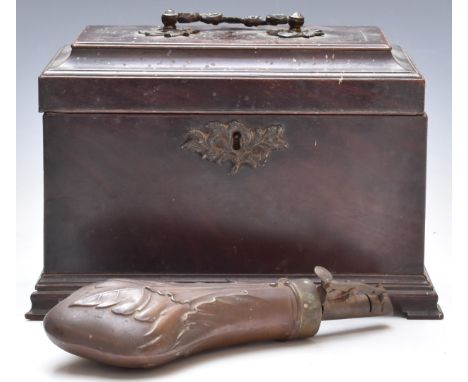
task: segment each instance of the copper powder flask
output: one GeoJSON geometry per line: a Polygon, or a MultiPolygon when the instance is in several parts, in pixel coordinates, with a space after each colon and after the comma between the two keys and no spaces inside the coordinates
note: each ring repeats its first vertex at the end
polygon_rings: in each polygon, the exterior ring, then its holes
{"type": "Polygon", "coordinates": [[[189,283],[161,282],[113,279],[81,288],[50,310],[44,320],[44,327],[50,339],[57,345],[68,352],[115,366],[134,368],[139,367],[154,367],[191,354],[207,350],[256,341],[273,340],[286,340],[309,337],[316,334],[322,320],[385,315],[392,314],[393,309],[387,293],[382,287],[356,283],[334,282],[331,273],[322,267],[315,267],[316,273],[322,283],[317,287],[312,279],[279,279],[275,282],[189,283]]]}

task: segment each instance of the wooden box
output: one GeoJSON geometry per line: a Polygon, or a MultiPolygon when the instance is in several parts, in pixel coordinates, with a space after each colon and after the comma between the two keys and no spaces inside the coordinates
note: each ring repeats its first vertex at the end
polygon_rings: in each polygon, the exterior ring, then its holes
{"type": "Polygon", "coordinates": [[[203,27],[199,33],[176,37],[154,36],[150,26],[88,26],[73,44],[62,49],[38,78],[40,111],[44,113],[44,270],[31,297],[33,307],[26,317],[40,320],[48,309],[80,286],[109,277],[138,277],[152,279],[227,281],[240,278],[274,278],[280,276],[311,276],[315,265],[323,265],[336,273],[337,279],[358,279],[372,284],[381,283],[388,289],[397,312],[409,318],[442,318],[435,292],[424,267],[424,239],[427,117],[424,111],[425,81],[401,47],[391,46],[377,27],[324,27],[313,37],[283,38],[273,33],[279,26],[251,28],[219,25],[203,27]]]}

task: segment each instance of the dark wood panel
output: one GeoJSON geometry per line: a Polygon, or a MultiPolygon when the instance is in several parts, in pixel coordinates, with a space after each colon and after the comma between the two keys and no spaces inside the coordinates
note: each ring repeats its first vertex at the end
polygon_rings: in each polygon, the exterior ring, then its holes
{"type": "Polygon", "coordinates": [[[120,78],[112,75],[102,78],[90,76],[62,77],[40,77],[39,82],[39,105],[41,111],[64,112],[118,112],[145,113],[149,112],[208,113],[212,112],[229,113],[251,113],[255,114],[270,113],[289,114],[293,113],[310,114],[324,113],[331,114],[422,114],[424,109],[424,79],[365,79],[336,77],[331,79],[292,78],[276,79],[243,78],[162,78],[163,75],[150,78],[120,78]]]}
{"type": "Polygon", "coordinates": [[[202,115],[46,114],[44,118],[45,212],[45,273],[253,274],[311,274],[315,265],[319,264],[342,273],[423,274],[426,117],[422,116],[296,116],[202,115]],[[252,129],[281,123],[290,148],[282,151],[273,151],[265,167],[257,168],[242,167],[237,175],[228,175],[228,165],[223,167],[201,159],[197,154],[181,149],[185,133],[192,128],[199,128],[211,121],[227,122],[236,119],[252,129]]]}

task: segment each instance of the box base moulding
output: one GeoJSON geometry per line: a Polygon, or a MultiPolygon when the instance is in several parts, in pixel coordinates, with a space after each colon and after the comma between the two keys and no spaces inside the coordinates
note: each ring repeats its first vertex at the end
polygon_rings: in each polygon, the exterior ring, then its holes
{"type": "MultiPolygon", "coordinates": [[[[36,285],[36,290],[31,295],[32,308],[24,315],[29,320],[42,320],[47,312],[60,301],[64,299],[77,289],[90,283],[102,281],[111,278],[131,278],[164,281],[193,282],[231,282],[245,279],[262,281],[273,280],[285,276],[279,275],[248,275],[172,275],[150,274],[58,274],[42,273],[40,278],[36,285]]],[[[346,274],[335,274],[334,278],[338,281],[358,281],[373,285],[382,284],[388,291],[394,306],[395,314],[410,319],[443,319],[443,313],[438,304],[438,296],[427,273],[412,275],[346,274]]],[[[309,275],[287,275],[291,278],[300,277],[309,277],[309,275]]],[[[312,277],[317,284],[319,279],[312,277]]]]}

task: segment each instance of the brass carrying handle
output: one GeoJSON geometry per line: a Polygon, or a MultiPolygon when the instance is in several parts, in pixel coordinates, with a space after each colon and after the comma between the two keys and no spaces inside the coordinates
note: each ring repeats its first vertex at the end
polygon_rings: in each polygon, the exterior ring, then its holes
{"type": "Polygon", "coordinates": [[[238,24],[242,24],[248,27],[254,27],[264,25],[272,25],[289,24],[290,30],[297,32],[300,32],[305,20],[303,15],[297,12],[296,12],[289,16],[283,14],[269,15],[264,18],[259,16],[249,16],[244,18],[238,17],[227,17],[220,13],[200,13],[196,12],[190,13],[179,13],[173,10],[167,10],[161,15],[161,19],[166,29],[176,29],[176,23],[185,23],[202,22],[208,24],[217,25],[221,23],[238,24]]]}
{"type": "Polygon", "coordinates": [[[255,27],[265,25],[270,25],[274,26],[282,24],[288,24],[290,29],[269,30],[266,32],[270,35],[286,38],[302,37],[307,38],[324,35],[323,31],[315,29],[306,29],[302,28],[305,20],[303,15],[297,12],[289,16],[281,14],[269,15],[264,18],[259,16],[249,16],[244,18],[238,17],[227,17],[220,13],[200,13],[196,12],[190,13],[179,13],[173,10],[167,10],[160,16],[164,26],[150,30],[138,32],[147,36],[161,36],[168,37],[187,36],[200,32],[200,30],[188,28],[185,29],[177,28],[177,23],[184,24],[198,22],[202,22],[206,24],[217,25],[222,23],[235,24],[242,24],[248,27],[255,27]]]}

